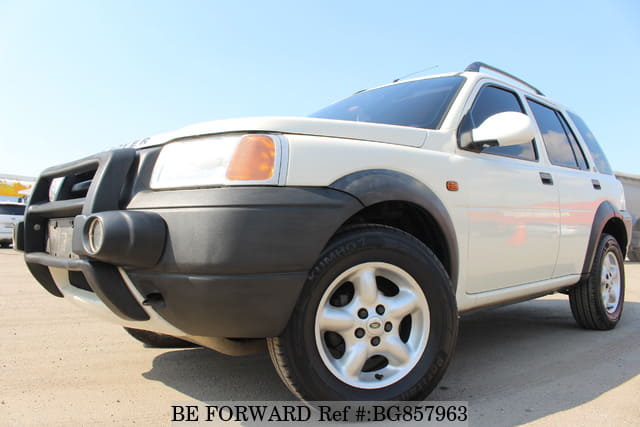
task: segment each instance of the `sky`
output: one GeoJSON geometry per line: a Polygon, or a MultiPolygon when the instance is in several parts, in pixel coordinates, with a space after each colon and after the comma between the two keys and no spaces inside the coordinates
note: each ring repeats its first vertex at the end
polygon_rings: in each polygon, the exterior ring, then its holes
{"type": "Polygon", "coordinates": [[[176,1],[143,0],[65,1],[0,0],[0,174],[37,176],[43,168],[76,159],[151,135],[169,131],[197,122],[236,117],[273,115],[305,116],[360,89],[377,86],[419,70],[432,67],[426,74],[462,71],[469,63],[480,60],[504,69],[524,79],[582,116],[602,145],[615,171],[640,175],[640,85],[637,78],[640,67],[640,2],[635,0],[581,1],[331,1],[176,1]]]}

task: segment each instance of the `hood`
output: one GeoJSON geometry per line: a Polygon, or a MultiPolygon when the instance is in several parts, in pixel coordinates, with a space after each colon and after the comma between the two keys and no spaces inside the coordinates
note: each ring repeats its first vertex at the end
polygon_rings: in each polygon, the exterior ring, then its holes
{"type": "Polygon", "coordinates": [[[137,141],[128,145],[137,148],[159,145],[180,138],[234,132],[270,132],[290,134],[308,135],[370,141],[417,147],[422,146],[425,141],[428,131],[424,129],[382,124],[302,117],[253,117],[205,122],[191,125],[175,131],[154,136],[137,141]]]}

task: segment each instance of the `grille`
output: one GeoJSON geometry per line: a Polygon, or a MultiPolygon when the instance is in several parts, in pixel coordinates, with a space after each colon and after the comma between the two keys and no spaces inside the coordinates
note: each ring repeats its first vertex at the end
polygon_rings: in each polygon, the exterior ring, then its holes
{"type": "MultiPolygon", "coordinates": [[[[50,220],[64,218],[72,218],[79,214],[88,215],[92,213],[121,209],[121,196],[136,158],[136,151],[132,149],[118,149],[70,163],[47,169],[41,175],[35,185],[25,217],[25,252],[45,252],[53,254],[51,244],[47,241],[53,229],[50,220]],[[50,190],[54,180],[61,180],[60,190],[54,200],[50,200],[50,190]]],[[[65,246],[55,250],[65,257],[69,257],[69,249],[65,246]]],[[[62,240],[66,240],[66,236],[58,233],[62,240]]],[[[54,226],[61,223],[54,221],[54,226]]]]}

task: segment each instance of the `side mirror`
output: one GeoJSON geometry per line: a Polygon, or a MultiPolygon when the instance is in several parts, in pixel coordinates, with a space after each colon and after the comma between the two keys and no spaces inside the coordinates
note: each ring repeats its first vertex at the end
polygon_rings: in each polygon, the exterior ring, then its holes
{"type": "Polygon", "coordinates": [[[472,141],[469,145],[470,147],[495,146],[509,146],[516,145],[531,141],[535,135],[535,125],[529,116],[519,112],[501,112],[489,117],[478,127],[471,131],[472,141]]]}

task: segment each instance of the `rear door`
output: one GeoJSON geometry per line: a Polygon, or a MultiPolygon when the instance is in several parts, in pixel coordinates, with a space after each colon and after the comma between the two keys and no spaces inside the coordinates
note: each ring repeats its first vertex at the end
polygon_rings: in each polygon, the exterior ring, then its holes
{"type": "MultiPolygon", "coordinates": [[[[575,126],[564,113],[564,111],[537,99],[527,98],[527,105],[536,120],[550,164],[549,172],[558,188],[560,201],[560,240],[557,263],[553,275],[555,277],[581,273],[596,210],[602,201],[611,199],[613,195],[618,194],[620,184],[614,178],[602,151],[590,158],[579,142],[575,126]],[[598,159],[601,168],[596,167],[594,159],[598,159]],[[612,175],[600,173],[600,168],[612,175]]],[[[575,120],[584,125],[576,115],[575,120]]],[[[585,133],[591,134],[585,126],[585,133]]]]}

